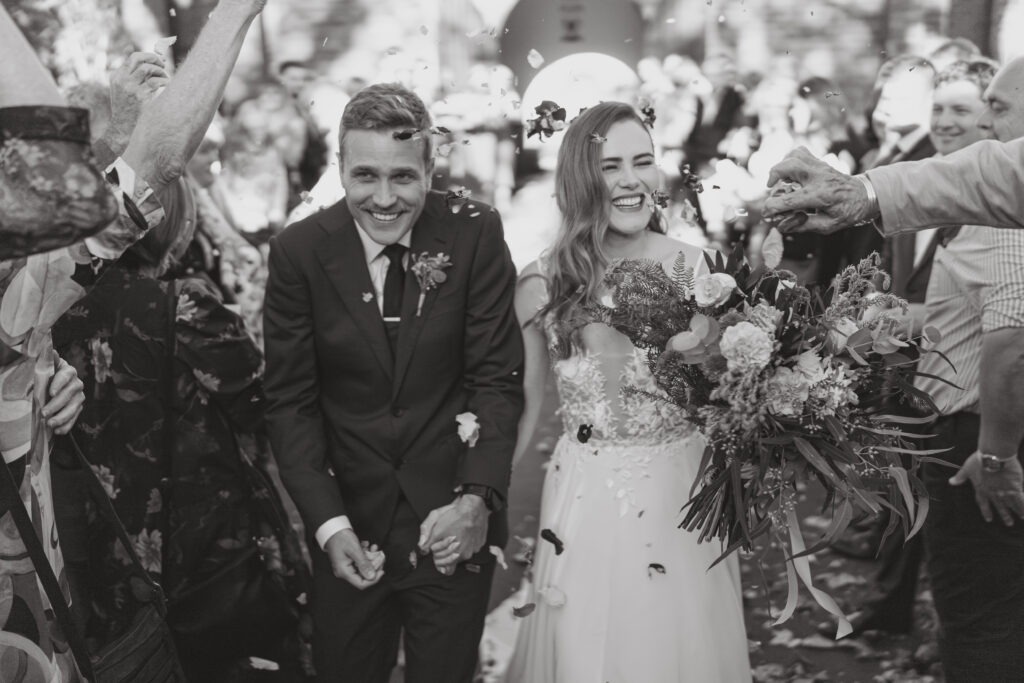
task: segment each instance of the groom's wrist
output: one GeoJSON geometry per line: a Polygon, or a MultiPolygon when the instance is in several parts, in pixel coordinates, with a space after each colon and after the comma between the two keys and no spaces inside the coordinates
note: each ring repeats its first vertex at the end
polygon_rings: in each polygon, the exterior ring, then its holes
{"type": "Polygon", "coordinates": [[[501,510],[504,506],[504,500],[494,489],[488,486],[476,484],[464,484],[456,488],[456,493],[463,497],[468,496],[475,496],[481,499],[483,503],[490,512],[501,510]]]}

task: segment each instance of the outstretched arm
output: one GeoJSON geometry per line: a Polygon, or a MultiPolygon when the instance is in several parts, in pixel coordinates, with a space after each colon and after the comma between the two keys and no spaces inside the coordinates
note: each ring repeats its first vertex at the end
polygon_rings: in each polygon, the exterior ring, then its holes
{"type": "Polygon", "coordinates": [[[1003,228],[1024,228],[1024,138],[1009,142],[981,141],[948,156],[915,162],[904,162],[868,171],[867,176],[877,193],[881,217],[881,226],[886,236],[898,233],[948,225],[975,224],[1003,228]]]}
{"type": "Polygon", "coordinates": [[[215,113],[249,27],[264,7],[266,0],[221,0],[214,10],[181,68],[164,91],[144,107],[123,156],[126,162],[157,192],[179,177],[200,143],[215,113]]]}
{"type": "Polygon", "coordinates": [[[765,202],[764,215],[768,220],[777,220],[782,232],[815,232],[827,234],[848,226],[874,221],[885,236],[948,225],[977,224],[1001,228],[1024,228],[1024,138],[1010,142],[980,141],[946,157],[899,163],[874,169],[861,176],[850,176],[834,170],[802,148],[795,150],[772,169],[768,184],[793,183],[788,192],[776,192],[765,202]]]}

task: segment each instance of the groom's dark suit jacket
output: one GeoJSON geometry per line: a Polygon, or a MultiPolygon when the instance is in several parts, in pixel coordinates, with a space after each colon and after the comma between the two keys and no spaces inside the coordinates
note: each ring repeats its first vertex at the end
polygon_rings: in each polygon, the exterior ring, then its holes
{"type": "MultiPolygon", "coordinates": [[[[500,216],[490,207],[477,201],[453,215],[440,192],[431,192],[411,234],[410,262],[423,252],[449,255],[448,280],[426,294],[420,316],[416,312],[421,287],[411,269],[407,273],[397,345],[392,354],[355,224],[344,200],[287,228],[271,242],[265,313],[267,415],[270,438],[284,484],[293,497],[310,534],[329,518],[348,514],[359,539],[383,545],[401,493],[422,520],[432,510],[453,501],[456,485],[480,483],[507,497],[512,457],[522,405],[522,342],[513,307],[516,273],[503,237],[500,216]],[[470,449],[457,436],[456,414],[474,412],[480,423],[479,442],[470,449]]],[[[487,544],[504,545],[508,535],[504,513],[491,515],[487,544]]]]}

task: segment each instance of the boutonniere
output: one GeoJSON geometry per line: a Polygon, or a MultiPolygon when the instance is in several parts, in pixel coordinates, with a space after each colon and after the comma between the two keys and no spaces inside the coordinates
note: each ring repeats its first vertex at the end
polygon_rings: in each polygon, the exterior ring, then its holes
{"type": "Polygon", "coordinates": [[[423,252],[413,261],[410,268],[417,278],[420,289],[420,293],[417,305],[417,318],[421,315],[423,303],[427,292],[437,287],[448,279],[444,269],[451,267],[450,257],[441,252],[431,257],[427,252],[423,252]]]}
{"type": "Polygon", "coordinates": [[[456,420],[458,427],[458,434],[461,441],[467,444],[470,448],[474,447],[479,437],[480,427],[475,414],[471,412],[465,412],[457,415],[456,420]]]}

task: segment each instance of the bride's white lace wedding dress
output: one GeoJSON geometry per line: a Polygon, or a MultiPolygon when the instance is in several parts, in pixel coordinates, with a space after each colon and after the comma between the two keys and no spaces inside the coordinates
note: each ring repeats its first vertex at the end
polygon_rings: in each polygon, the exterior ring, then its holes
{"type": "Polygon", "coordinates": [[[705,447],[702,438],[675,405],[636,393],[620,393],[624,386],[661,394],[647,368],[645,355],[620,333],[602,323],[591,323],[582,329],[582,351],[553,364],[564,430],[548,466],[542,497],[540,519],[542,537],[538,539],[527,600],[537,607],[522,619],[506,680],[510,683],[739,683],[751,680],[738,563],[735,556],[708,570],[722,550],[719,542],[698,544],[696,535],[678,528],[681,507],[686,503],[705,447]]]}

